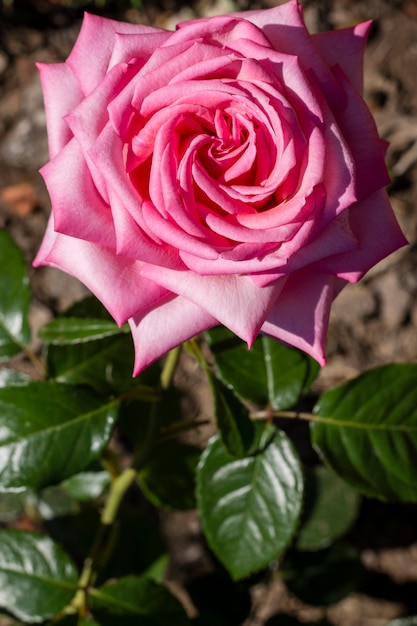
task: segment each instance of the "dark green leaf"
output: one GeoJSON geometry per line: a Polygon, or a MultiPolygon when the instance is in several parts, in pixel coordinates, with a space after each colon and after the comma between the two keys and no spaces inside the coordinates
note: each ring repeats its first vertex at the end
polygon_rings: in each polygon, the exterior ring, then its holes
{"type": "MultiPolygon", "coordinates": [[[[131,337],[123,334],[72,345],[49,345],[47,351],[47,365],[50,376],[59,382],[70,384],[80,384],[90,386],[102,393],[117,393],[138,386],[138,381],[132,378],[134,355],[133,343],[131,337]]],[[[108,312],[95,297],[89,297],[76,303],[56,320],[63,320],[67,318],[86,319],[87,323],[92,319],[102,322],[117,329],[108,312]]]]}
{"type": "Polygon", "coordinates": [[[195,497],[195,472],[201,453],[200,449],[191,445],[171,440],[162,445],[154,451],[151,457],[138,474],[139,483],[145,495],[155,506],[173,510],[184,510],[196,508],[195,497]]]}
{"type": "Polygon", "coordinates": [[[64,481],[61,486],[68,494],[70,496],[76,500],[89,500],[98,498],[110,484],[110,474],[106,471],[90,472],[83,472],[72,476],[64,481]]]}
{"type": "Polygon", "coordinates": [[[53,615],[64,608],[71,600],[75,593],[78,578],[76,568],[70,559],[60,547],[49,538],[21,531],[9,530],[0,530],[0,605],[24,621],[39,622],[53,615]]]}
{"type": "Polygon", "coordinates": [[[0,231],[0,359],[7,358],[18,352],[30,342],[30,330],[27,317],[31,295],[23,255],[6,231],[0,231]]]}
{"type": "Polygon", "coordinates": [[[313,442],[329,465],[348,483],[366,495],[384,500],[417,502],[417,364],[394,364],[373,369],[346,383],[323,394],[314,410],[318,421],[312,425],[313,442]]]}
{"type": "Polygon", "coordinates": [[[187,626],[189,621],[182,606],[176,598],[169,592],[167,588],[148,579],[130,576],[119,579],[116,583],[104,585],[98,589],[92,589],[90,593],[91,603],[94,615],[102,626],[137,626],[139,622],[141,626],[187,626]]]}
{"type": "Polygon", "coordinates": [[[331,471],[321,465],[307,472],[305,489],[306,493],[302,526],[298,532],[296,545],[299,550],[319,550],[328,546],[347,532],[355,521],[359,511],[360,499],[359,494],[351,489],[331,471]]]}
{"type": "Polygon", "coordinates": [[[272,427],[256,423],[256,434],[260,444],[256,452],[240,460],[230,456],[217,436],[211,439],[198,467],[197,480],[197,497],[202,523],[208,542],[217,556],[235,579],[245,577],[267,565],[285,550],[293,536],[300,516],[303,489],[301,468],[292,444],[283,432],[277,431],[272,427]]]}
{"type": "Polygon", "coordinates": [[[88,390],[54,383],[31,383],[24,387],[19,386],[0,389],[0,411],[2,426],[0,433],[0,485],[3,490],[18,491],[28,487],[35,489],[60,482],[66,478],[81,471],[93,460],[99,456],[104,446],[108,443],[117,414],[118,403],[114,401],[103,406],[101,399],[88,390]]]}
{"type": "Polygon", "coordinates": [[[129,327],[126,325],[120,328],[115,323],[110,320],[100,319],[92,319],[65,317],[59,317],[44,326],[38,333],[40,338],[45,342],[49,344],[60,345],[77,344],[96,340],[111,336],[129,333],[129,327]]]}
{"type": "Polygon", "coordinates": [[[101,393],[113,393],[125,390],[138,384],[132,377],[134,358],[133,345],[131,337],[126,335],[119,335],[115,337],[106,338],[91,342],[74,345],[68,345],[58,346],[50,345],[47,350],[47,363],[49,375],[56,381],[68,384],[88,385],[101,393]]]}
{"type": "Polygon", "coordinates": [[[319,365],[310,357],[301,351],[287,347],[279,342],[263,336],[257,338],[252,348],[248,350],[245,344],[228,330],[220,326],[207,332],[207,338],[214,356],[216,367],[222,381],[238,395],[258,405],[265,406],[269,405],[275,410],[282,410],[292,407],[309,389],[319,370],[319,365]]]}
{"type": "Polygon", "coordinates": [[[90,295],[72,304],[67,310],[60,314],[60,317],[97,319],[110,321],[113,319],[108,311],[101,303],[98,299],[91,295],[90,295]]]}
{"type": "Polygon", "coordinates": [[[304,602],[313,606],[330,605],[339,601],[358,588],[360,577],[363,571],[358,552],[352,548],[341,544],[333,544],[329,549],[313,552],[292,552],[286,557],[282,566],[283,577],[290,591],[304,602]]]}
{"type": "Polygon", "coordinates": [[[247,410],[231,391],[230,391],[211,374],[208,372],[209,380],[213,395],[216,424],[224,446],[231,455],[237,457],[243,457],[252,443],[254,435],[254,428],[247,410]]]}

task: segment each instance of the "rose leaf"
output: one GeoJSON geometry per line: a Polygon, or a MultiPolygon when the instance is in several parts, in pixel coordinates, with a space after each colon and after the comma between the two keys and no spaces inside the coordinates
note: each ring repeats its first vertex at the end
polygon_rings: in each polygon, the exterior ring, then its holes
{"type": "Polygon", "coordinates": [[[274,410],[282,410],[292,407],[308,391],[320,368],[316,361],[302,351],[285,346],[279,342],[264,336],[258,337],[249,351],[247,345],[226,329],[222,327],[217,327],[206,333],[209,344],[214,357],[216,368],[219,378],[239,396],[257,405],[264,406],[270,405],[274,410]]]}
{"type": "Polygon", "coordinates": [[[244,578],[266,566],[283,552],[291,540],[296,530],[301,510],[303,491],[302,471],[298,458],[290,441],[284,433],[276,430],[273,426],[257,423],[255,427],[258,444],[253,454],[237,460],[228,453],[218,436],[212,438],[202,456],[197,473],[197,500],[204,531],[210,546],[234,579],[244,578]]]}
{"type": "Polygon", "coordinates": [[[100,319],[90,319],[71,317],[58,317],[41,328],[38,334],[40,338],[47,344],[60,345],[69,345],[83,343],[130,332],[127,325],[120,327],[110,320],[100,319]]]}
{"type": "Polygon", "coordinates": [[[387,501],[398,501],[413,502],[417,500],[417,364],[392,364],[373,369],[323,394],[314,409],[317,419],[311,426],[313,443],[331,468],[350,485],[365,495],[387,501]]]}
{"type": "Polygon", "coordinates": [[[7,358],[19,352],[30,340],[30,330],[27,318],[31,294],[27,276],[23,254],[13,241],[8,233],[0,230],[0,356],[0,360],[7,358]]]}
{"type": "Polygon", "coordinates": [[[254,432],[253,424],[249,416],[248,411],[232,392],[229,390],[208,371],[209,381],[213,396],[215,418],[217,427],[224,446],[231,455],[235,457],[243,457],[252,443],[254,432]]]}
{"type": "Polygon", "coordinates": [[[113,401],[103,404],[103,400],[87,389],[47,382],[35,382],[24,386],[5,387],[0,389],[0,406],[2,417],[2,426],[0,434],[0,488],[4,491],[20,491],[26,488],[37,489],[60,482],[66,478],[81,471],[100,455],[101,451],[108,442],[117,416],[118,402],[113,401]]]}
{"type": "Polygon", "coordinates": [[[112,626],[121,620],[125,626],[135,626],[139,623],[143,626],[186,626],[190,623],[181,604],[164,586],[149,579],[130,576],[126,576],[113,583],[104,585],[97,589],[90,589],[90,604],[94,614],[101,626],[112,626]]]}
{"type": "Polygon", "coordinates": [[[334,472],[323,466],[317,466],[305,471],[305,499],[301,526],[297,534],[296,543],[297,549],[303,551],[315,551],[328,547],[337,539],[343,536],[352,526],[358,515],[361,498],[357,491],[353,490],[337,476],[334,472]]]}
{"type": "Polygon", "coordinates": [[[32,622],[40,622],[62,610],[69,603],[76,592],[78,575],[74,564],[65,552],[54,542],[48,537],[17,530],[0,530],[0,606],[24,621],[32,622]]]}

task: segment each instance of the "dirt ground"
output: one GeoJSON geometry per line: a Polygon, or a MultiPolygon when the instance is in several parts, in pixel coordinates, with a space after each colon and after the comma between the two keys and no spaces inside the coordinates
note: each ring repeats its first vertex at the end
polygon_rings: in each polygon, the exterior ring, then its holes
{"type": "MultiPolygon", "coordinates": [[[[303,0],[306,22],[312,32],[344,27],[372,18],[374,23],[366,55],[365,94],[375,116],[381,135],[390,142],[387,158],[393,182],[390,189],[392,203],[402,227],[411,244],[380,263],[358,284],[345,289],[334,305],[328,339],[328,364],[322,371],[315,387],[319,391],[375,365],[390,361],[417,361],[417,261],[416,257],[417,225],[417,0],[303,0]]],[[[59,0],[14,1],[14,10],[6,11],[6,3],[0,1],[0,228],[7,228],[24,251],[30,264],[40,242],[50,207],[43,183],[37,171],[48,159],[42,95],[35,63],[64,60],[78,32],[81,12],[64,11],[59,0]]],[[[383,506],[374,502],[367,502],[358,528],[353,531],[363,547],[362,560],[369,575],[362,589],[328,609],[304,605],[290,595],[279,581],[256,587],[254,593],[257,609],[246,626],[259,626],[279,611],[286,611],[309,623],[325,618],[335,626],[383,626],[396,617],[417,613],[417,514],[414,507],[383,506]]],[[[228,12],[241,8],[256,8],[280,4],[275,0],[237,0],[201,0],[191,5],[168,0],[148,4],[140,10],[130,9],[119,13],[119,18],[171,28],[180,20],[228,12]]],[[[85,293],[84,288],[68,277],[49,268],[30,272],[35,295],[31,316],[34,327],[39,327],[85,293]]],[[[174,514],[164,521],[173,555],[173,572],[191,572],[206,565],[204,548],[198,540],[200,529],[194,514],[174,514]]],[[[192,378],[189,363],[183,362],[183,380],[191,381],[190,393],[200,394],[199,379],[192,378]]]]}

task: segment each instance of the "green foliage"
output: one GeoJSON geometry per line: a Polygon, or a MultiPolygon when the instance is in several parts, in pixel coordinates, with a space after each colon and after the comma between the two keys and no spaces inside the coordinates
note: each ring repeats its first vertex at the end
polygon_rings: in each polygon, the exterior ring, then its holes
{"type": "Polygon", "coordinates": [[[392,364],[371,370],[350,381],[323,394],[314,410],[319,420],[311,425],[313,441],[326,461],[344,480],[367,496],[393,501],[417,502],[417,364],[392,364]]]}
{"type": "Polygon", "coordinates": [[[104,447],[108,443],[117,414],[118,403],[114,400],[103,403],[101,399],[84,388],[45,382],[33,382],[23,387],[15,386],[0,389],[0,406],[2,425],[0,432],[0,486],[2,490],[18,491],[29,487],[35,489],[58,482],[84,469],[91,461],[99,456],[104,447]]]}
{"type": "Polygon", "coordinates": [[[214,404],[214,412],[217,428],[223,444],[228,452],[233,456],[238,458],[244,456],[253,442],[254,432],[254,428],[247,409],[226,387],[209,372],[208,377],[212,392],[214,404]]]}
{"type": "Polygon", "coordinates": [[[89,319],[81,318],[64,317],[53,320],[42,328],[39,333],[39,337],[47,344],[60,345],[70,345],[83,343],[129,332],[129,327],[126,325],[120,328],[113,322],[102,319],[89,319]]]}
{"type": "Polygon", "coordinates": [[[155,506],[165,508],[169,510],[184,510],[196,508],[195,495],[195,473],[201,452],[199,448],[177,441],[168,441],[158,448],[139,471],[138,476],[139,483],[145,495],[155,506]]]}
{"type": "Polygon", "coordinates": [[[114,626],[116,623],[121,626],[137,626],[139,616],[141,626],[187,626],[189,622],[184,609],[178,600],[163,586],[149,579],[130,576],[120,579],[116,582],[91,590],[90,604],[101,626],[114,626]]]}
{"type": "Polygon", "coordinates": [[[98,498],[109,485],[110,483],[110,477],[107,471],[86,472],[87,471],[72,476],[64,481],[61,485],[71,498],[83,501],[98,498]]]}
{"type": "Polygon", "coordinates": [[[351,489],[332,472],[323,466],[317,466],[311,469],[306,469],[306,490],[302,523],[297,536],[296,545],[299,550],[318,550],[328,547],[337,539],[346,534],[356,520],[359,512],[360,498],[359,494],[351,489]]]}
{"type": "Polygon", "coordinates": [[[249,352],[244,343],[223,327],[217,327],[206,333],[208,341],[213,353],[217,370],[221,380],[239,396],[257,405],[268,406],[275,410],[282,410],[294,406],[301,396],[307,392],[318,373],[320,367],[311,357],[300,351],[286,346],[264,336],[259,336],[249,352]]]}
{"type": "Polygon", "coordinates": [[[199,465],[197,479],[197,495],[202,524],[208,541],[215,553],[235,579],[243,578],[266,566],[280,555],[290,542],[296,530],[301,509],[303,488],[301,467],[293,446],[285,434],[269,426],[265,428],[259,423],[257,429],[257,445],[250,455],[237,459],[229,454],[217,436],[210,441],[199,465]]]}
{"type": "MultiPolygon", "coordinates": [[[[331,605],[359,587],[363,570],[358,550],[352,545],[363,514],[361,494],[382,500],[417,502],[417,364],[390,365],[372,370],[321,395],[310,414],[312,384],[319,367],[309,356],[260,336],[251,351],[227,330],[219,327],[207,333],[207,347],[195,341],[188,344],[212,393],[212,406],[197,406],[200,396],[188,394],[186,366],[174,384],[174,357],[150,367],[136,379],[132,379],[133,345],[126,326],[119,329],[99,302],[91,297],[79,302],[40,330],[45,346],[42,359],[31,351],[27,316],[30,292],[22,254],[6,233],[0,232],[0,391],[0,522],[5,528],[0,529],[0,608],[20,621],[14,624],[45,622],[46,626],[241,626],[253,612],[254,584],[267,585],[274,571],[298,599],[313,605],[331,605]],[[189,598],[199,614],[190,619],[180,601],[164,585],[171,552],[183,551],[170,536],[169,552],[160,527],[170,530],[172,519],[178,534],[198,543],[198,559],[179,565],[189,598]],[[24,370],[36,368],[36,383],[5,360],[21,351],[24,370]],[[206,543],[201,540],[193,508],[198,514],[206,543]],[[42,532],[17,531],[13,525],[42,532]],[[191,516],[191,530],[181,526],[191,516]]],[[[266,626],[289,626],[301,623],[293,616],[280,613],[270,618],[266,626]]],[[[390,626],[412,626],[415,616],[392,622],[390,626]]]]}
{"type": "Polygon", "coordinates": [[[0,231],[0,354],[0,360],[10,357],[18,352],[30,342],[30,330],[27,316],[31,295],[23,255],[16,245],[5,231],[0,231]]]}
{"type": "Polygon", "coordinates": [[[62,610],[75,594],[78,576],[75,566],[69,557],[63,552],[61,548],[47,537],[21,531],[9,530],[0,530],[0,606],[6,609],[22,620],[32,622],[40,622],[62,610]]]}

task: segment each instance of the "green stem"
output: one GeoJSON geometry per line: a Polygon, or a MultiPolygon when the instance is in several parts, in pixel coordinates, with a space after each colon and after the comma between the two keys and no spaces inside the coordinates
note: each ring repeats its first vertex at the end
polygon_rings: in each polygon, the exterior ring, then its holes
{"type": "Polygon", "coordinates": [[[205,358],[202,350],[198,342],[196,337],[186,342],[186,347],[190,354],[196,359],[197,363],[201,366],[203,370],[207,370],[208,364],[205,358]]]}
{"type": "MultiPolygon", "coordinates": [[[[117,474],[118,470],[116,461],[109,452],[103,456],[103,464],[108,465],[112,478],[111,487],[100,518],[100,523],[94,544],[89,557],[85,560],[84,567],[79,579],[79,589],[72,602],[72,607],[77,610],[81,617],[85,614],[87,606],[86,590],[93,585],[97,577],[98,572],[103,569],[113,549],[116,529],[115,522],[124,496],[136,478],[137,472],[146,462],[154,450],[159,434],[159,419],[158,410],[160,406],[161,395],[159,393],[153,400],[146,438],[132,466],[117,474]]],[[[181,346],[173,350],[167,355],[160,379],[160,387],[162,391],[167,389],[171,383],[180,354],[181,346]]]]}
{"type": "Polygon", "coordinates": [[[320,421],[320,417],[310,413],[294,411],[275,411],[271,409],[266,409],[268,410],[257,411],[250,414],[253,419],[267,419],[275,418],[294,419],[298,419],[315,422],[320,421]]]}
{"type": "Polygon", "coordinates": [[[182,346],[180,345],[169,352],[166,358],[160,377],[160,383],[161,389],[165,390],[169,388],[180,356],[182,346]]]}
{"type": "Polygon", "coordinates": [[[84,615],[86,611],[86,590],[94,583],[98,573],[105,565],[110,555],[110,551],[108,546],[113,544],[112,538],[116,519],[121,503],[127,491],[134,481],[136,476],[136,471],[132,468],[126,468],[118,477],[113,480],[108,497],[100,518],[100,524],[90,556],[85,560],[83,569],[80,576],[78,584],[78,590],[72,602],[72,607],[76,609],[80,615],[84,615]]]}
{"type": "Polygon", "coordinates": [[[121,502],[125,494],[134,481],[136,476],[136,471],[132,468],[127,468],[113,481],[107,501],[101,515],[101,524],[107,526],[112,525],[115,521],[121,502]]]}

